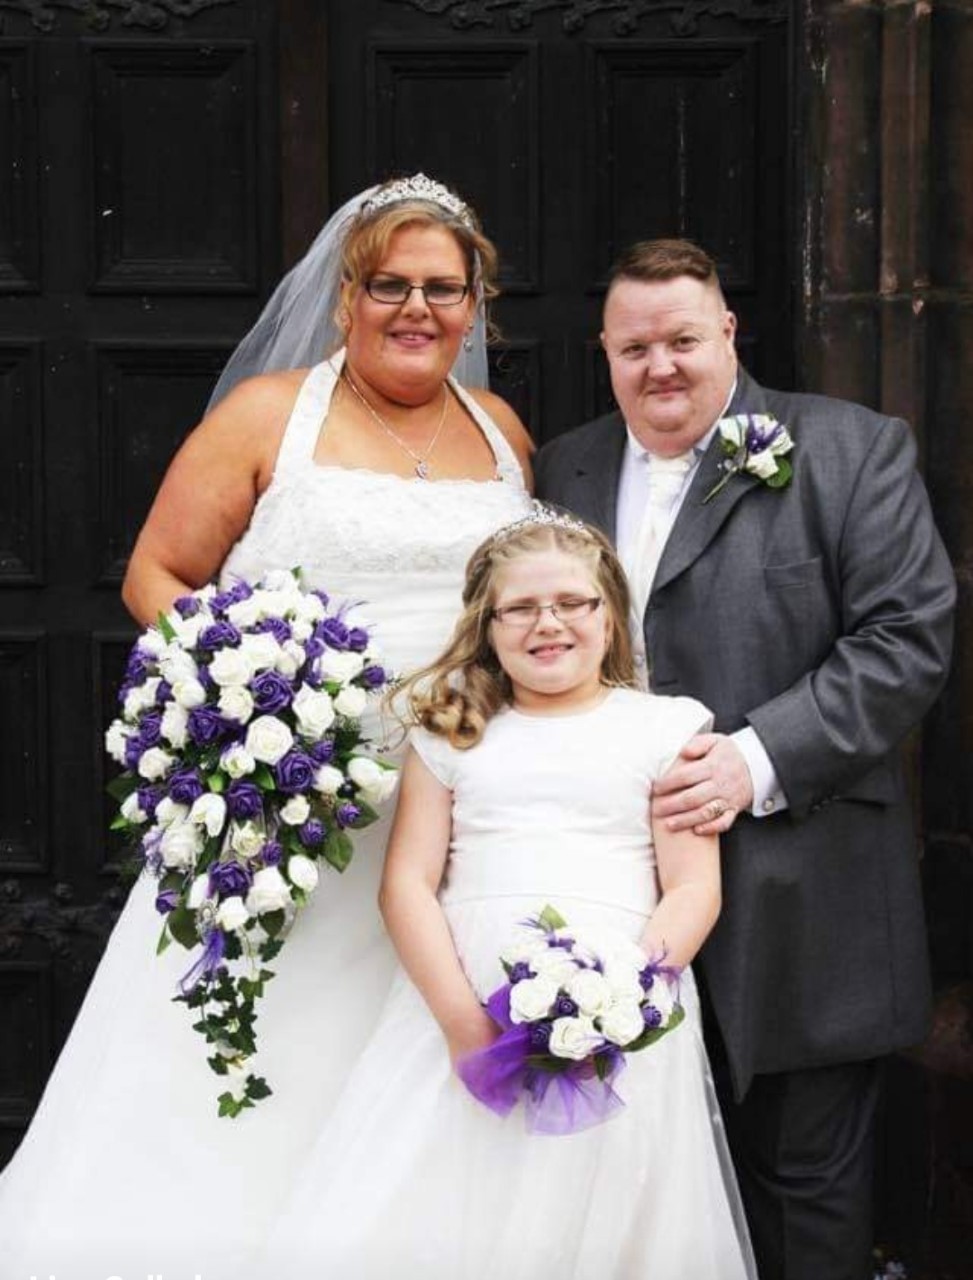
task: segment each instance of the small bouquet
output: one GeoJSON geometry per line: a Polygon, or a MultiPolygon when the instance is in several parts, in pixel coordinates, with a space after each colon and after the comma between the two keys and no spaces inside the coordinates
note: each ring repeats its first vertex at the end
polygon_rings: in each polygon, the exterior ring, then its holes
{"type": "Polygon", "coordinates": [[[240,581],[226,591],[209,586],[183,597],[135,642],[119,697],[123,714],[106,731],[106,750],[126,771],[108,787],[121,809],[112,826],[132,836],[147,871],[159,879],[156,909],[165,917],[157,950],[161,953],[173,942],[202,951],[181,982],[177,999],[200,1014],[194,1028],[215,1048],[208,1064],[232,1086],[219,1097],[219,1114],[234,1116],[271,1092],[264,1080],[248,1073],[246,1062],[256,1051],[255,1004],[274,973],[263,966],[277,955],[296,912],[317,887],[321,860],[342,872],[354,852],[350,832],[376,820],[375,805],[389,797],[397,777],[392,767],[366,753],[360,721],[367,704],[390,682],[363,629],[349,624],[344,609],[332,609],[325,593],[305,590],[297,572],[275,571],[255,585],[240,581]],[[227,963],[243,958],[247,963],[234,973],[227,963]]]}
{"type": "Polygon", "coordinates": [[[476,1098],[503,1117],[522,1099],[529,1132],[549,1134],[573,1133],[602,1122],[624,1105],[612,1086],[628,1053],[642,1050],[679,1025],[685,1015],[678,1001],[678,972],[660,962],[648,961],[639,946],[626,937],[573,929],[548,905],[536,920],[530,920],[500,955],[509,981],[490,996],[485,1008],[503,1032],[493,1044],[460,1060],[457,1073],[476,1098]]]}

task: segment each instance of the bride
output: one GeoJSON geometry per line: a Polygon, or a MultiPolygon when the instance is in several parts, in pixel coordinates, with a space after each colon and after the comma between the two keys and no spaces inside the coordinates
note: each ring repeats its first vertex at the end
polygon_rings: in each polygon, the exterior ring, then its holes
{"type": "MultiPolygon", "coordinates": [[[[309,583],[357,604],[390,668],[400,674],[426,664],[443,645],[459,610],[464,564],[476,544],[526,511],[529,439],[512,409],[485,389],[485,303],[495,291],[496,254],[469,208],[442,185],[418,175],[363,192],[338,212],[275,294],[224,372],[207,416],[176,455],[134,549],[124,587],[124,600],[139,622],[148,623],[190,588],[300,565],[309,583]]],[[[250,1259],[299,1183],[301,1168],[374,1024],[391,982],[395,962],[375,905],[388,818],[358,835],[354,860],[341,879],[326,877],[289,938],[261,1008],[256,1069],[273,1083],[274,1095],[233,1121],[216,1117],[218,1086],[184,1010],[171,1002],[186,955],[154,955],[153,883],[143,876],[130,897],[23,1144],[0,1181],[0,1280],[229,1279],[250,1259]]]]}

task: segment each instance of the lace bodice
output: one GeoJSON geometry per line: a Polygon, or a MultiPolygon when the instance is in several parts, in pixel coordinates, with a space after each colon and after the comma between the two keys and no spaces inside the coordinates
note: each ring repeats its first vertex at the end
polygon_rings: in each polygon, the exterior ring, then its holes
{"type": "Polygon", "coordinates": [[[464,567],[474,547],[494,530],[524,514],[529,502],[517,459],[496,424],[457,383],[451,387],[483,433],[497,459],[497,481],[448,480],[431,482],[367,470],[317,465],[313,457],[321,425],[325,419],[343,359],[342,353],[312,368],[299,393],[284,435],[272,481],[258,502],[248,528],[225,560],[222,579],[255,578],[272,568],[301,566],[309,582],[336,596],[362,603],[364,617],[377,627],[384,657],[400,672],[432,658],[446,638],[459,611],[464,567]]]}

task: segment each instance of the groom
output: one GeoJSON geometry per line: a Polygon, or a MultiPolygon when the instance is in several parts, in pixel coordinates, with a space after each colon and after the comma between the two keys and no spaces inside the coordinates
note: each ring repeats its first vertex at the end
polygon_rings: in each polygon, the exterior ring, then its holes
{"type": "Polygon", "coordinates": [[[638,636],[654,692],[696,696],[715,712],[715,732],[693,738],[655,794],[654,813],[673,827],[722,833],[723,913],[697,964],[709,1023],[708,1037],[762,1280],[861,1280],[870,1275],[872,1146],[882,1055],[923,1038],[931,993],[912,817],[898,748],[941,690],[949,664],[954,579],[915,466],[915,446],[907,425],[846,402],[761,388],[736,361],[734,316],[727,310],[712,258],[689,241],[661,240],[635,245],[616,266],[606,297],[602,338],[619,410],[550,442],[537,457],[537,494],[569,508],[614,536],[632,583],[638,636]],[[732,457],[723,450],[724,432],[743,438],[732,457]]]}

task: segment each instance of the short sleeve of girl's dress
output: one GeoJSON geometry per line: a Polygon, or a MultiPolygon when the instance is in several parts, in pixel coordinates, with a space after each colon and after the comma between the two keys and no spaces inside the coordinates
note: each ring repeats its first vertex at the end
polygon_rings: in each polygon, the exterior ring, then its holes
{"type": "Polygon", "coordinates": [[[447,739],[440,735],[431,733],[422,727],[414,727],[409,734],[409,743],[416,751],[422,761],[439,782],[450,790],[454,787],[456,752],[447,739]]]}
{"type": "Polygon", "coordinates": [[[655,711],[658,717],[658,748],[655,761],[655,776],[660,777],[669,769],[681,749],[694,734],[709,732],[713,724],[713,715],[706,706],[692,698],[658,696],[653,699],[655,711]]]}

